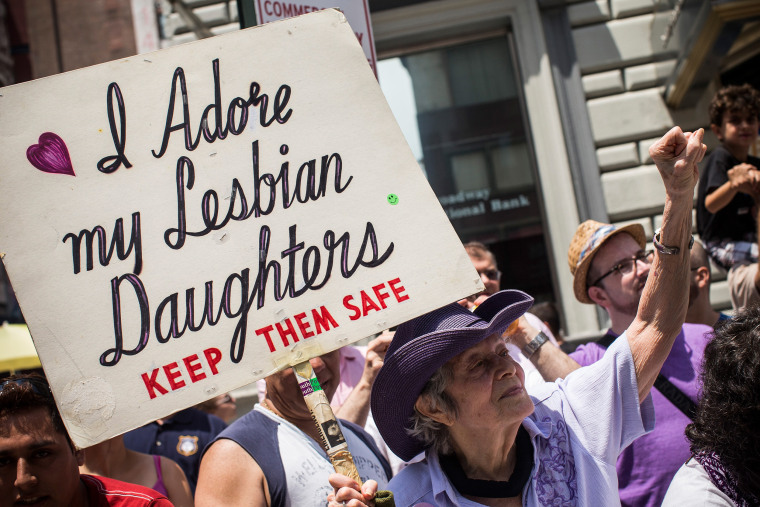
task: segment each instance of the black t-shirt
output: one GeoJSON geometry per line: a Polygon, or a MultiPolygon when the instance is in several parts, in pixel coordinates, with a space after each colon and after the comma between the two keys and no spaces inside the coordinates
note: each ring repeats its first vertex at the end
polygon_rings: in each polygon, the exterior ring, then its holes
{"type": "MultiPolygon", "coordinates": [[[[712,152],[702,169],[698,185],[697,208],[697,228],[703,242],[730,239],[736,241],[746,240],[748,235],[756,235],[756,223],[752,211],[754,200],[750,195],[740,192],[723,208],[713,215],[705,208],[705,199],[707,195],[728,181],[727,171],[741,162],[721,145],[712,152]]],[[[747,163],[760,169],[760,158],[749,155],[747,163]]]]}

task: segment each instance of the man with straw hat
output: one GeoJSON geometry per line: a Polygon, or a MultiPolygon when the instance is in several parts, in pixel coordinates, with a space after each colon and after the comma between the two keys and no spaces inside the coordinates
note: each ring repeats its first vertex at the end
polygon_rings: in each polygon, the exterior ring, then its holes
{"type": "MultiPolygon", "coordinates": [[[[542,505],[619,505],[615,459],[631,442],[655,426],[650,390],[680,331],[686,313],[693,190],[698,178],[697,164],[704,155],[703,130],[688,135],[676,126],[649,149],[665,185],[666,197],[659,251],[653,255],[651,275],[644,289],[634,321],[597,364],[576,370],[560,381],[545,383],[542,390],[526,393],[522,370],[509,355],[502,333],[532,305],[532,298],[519,291],[502,291],[490,297],[472,313],[454,303],[400,325],[373,388],[371,404],[377,425],[388,446],[403,459],[425,449],[427,460],[407,466],[388,484],[399,506],[430,504],[440,506],[471,505],[537,506],[542,505]]],[[[343,475],[334,474],[330,479],[335,491],[330,496],[330,507],[372,505],[376,485],[368,480],[362,488],[343,475]]],[[[536,333],[520,321],[518,334],[536,333]]]]}
{"type": "MultiPolygon", "coordinates": [[[[617,461],[617,470],[622,504],[634,506],[659,506],[675,473],[690,455],[688,443],[684,437],[684,430],[690,419],[698,393],[698,375],[705,347],[713,327],[700,324],[684,324],[663,366],[652,393],[657,423],[654,431],[638,439],[621,454],[617,461]]],[[[650,273],[655,250],[647,250],[644,229],[639,223],[618,227],[588,219],[578,227],[569,249],[568,260],[574,279],[574,292],[577,299],[583,303],[596,304],[605,309],[609,316],[611,325],[606,335],[599,341],[580,346],[570,356],[583,366],[595,363],[604,356],[608,346],[634,322],[650,273]]],[[[654,249],[665,248],[657,232],[654,239],[654,249]]],[[[688,300],[688,286],[680,296],[688,300]]]]}

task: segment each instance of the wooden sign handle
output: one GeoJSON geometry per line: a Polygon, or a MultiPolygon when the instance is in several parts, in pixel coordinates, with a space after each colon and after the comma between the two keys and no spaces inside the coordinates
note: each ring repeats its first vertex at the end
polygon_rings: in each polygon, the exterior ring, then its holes
{"type": "Polygon", "coordinates": [[[361,487],[362,483],[345,439],[325,393],[320,386],[315,373],[309,362],[305,361],[294,366],[293,370],[307,405],[318,430],[322,444],[336,472],[355,480],[361,487]]]}

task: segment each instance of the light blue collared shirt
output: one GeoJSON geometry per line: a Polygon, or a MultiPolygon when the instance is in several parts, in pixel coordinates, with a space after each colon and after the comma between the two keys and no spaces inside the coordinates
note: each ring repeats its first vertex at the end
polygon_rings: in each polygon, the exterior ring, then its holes
{"type": "MultiPolygon", "coordinates": [[[[618,339],[609,348],[603,359],[594,364],[577,370],[555,383],[547,383],[532,390],[531,394],[536,410],[522,422],[531,438],[534,449],[534,466],[531,478],[523,490],[523,506],[606,506],[619,505],[616,459],[622,450],[634,440],[654,428],[654,409],[650,395],[639,405],[635,367],[627,339],[618,339]]],[[[388,487],[394,494],[397,507],[413,506],[426,503],[442,507],[466,507],[482,505],[465,498],[456,491],[441,468],[436,454],[428,453],[425,461],[410,465],[391,481],[388,487]]]]}

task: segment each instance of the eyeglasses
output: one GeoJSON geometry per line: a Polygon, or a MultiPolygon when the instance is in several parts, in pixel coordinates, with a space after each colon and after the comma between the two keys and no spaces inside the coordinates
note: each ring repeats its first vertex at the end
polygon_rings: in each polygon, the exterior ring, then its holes
{"type": "Polygon", "coordinates": [[[614,273],[619,273],[623,275],[629,274],[635,270],[638,260],[646,264],[651,264],[653,259],[654,251],[652,250],[648,250],[646,251],[641,251],[633,257],[624,260],[614,266],[608,271],[593,282],[590,286],[595,286],[605,278],[614,273]]]}
{"type": "Polygon", "coordinates": [[[0,383],[0,392],[3,392],[8,385],[14,385],[20,387],[24,387],[28,385],[35,394],[45,397],[52,397],[52,393],[48,384],[39,378],[29,377],[20,377],[18,378],[5,380],[0,383]]]}
{"type": "Polygon", "coordinates": [[[478,273],[481,275],[483,275],[490,280],[499,280],[502,274],[499,270],[493,269],[488,269],[490,270],[485,270],[478,273]]]}

